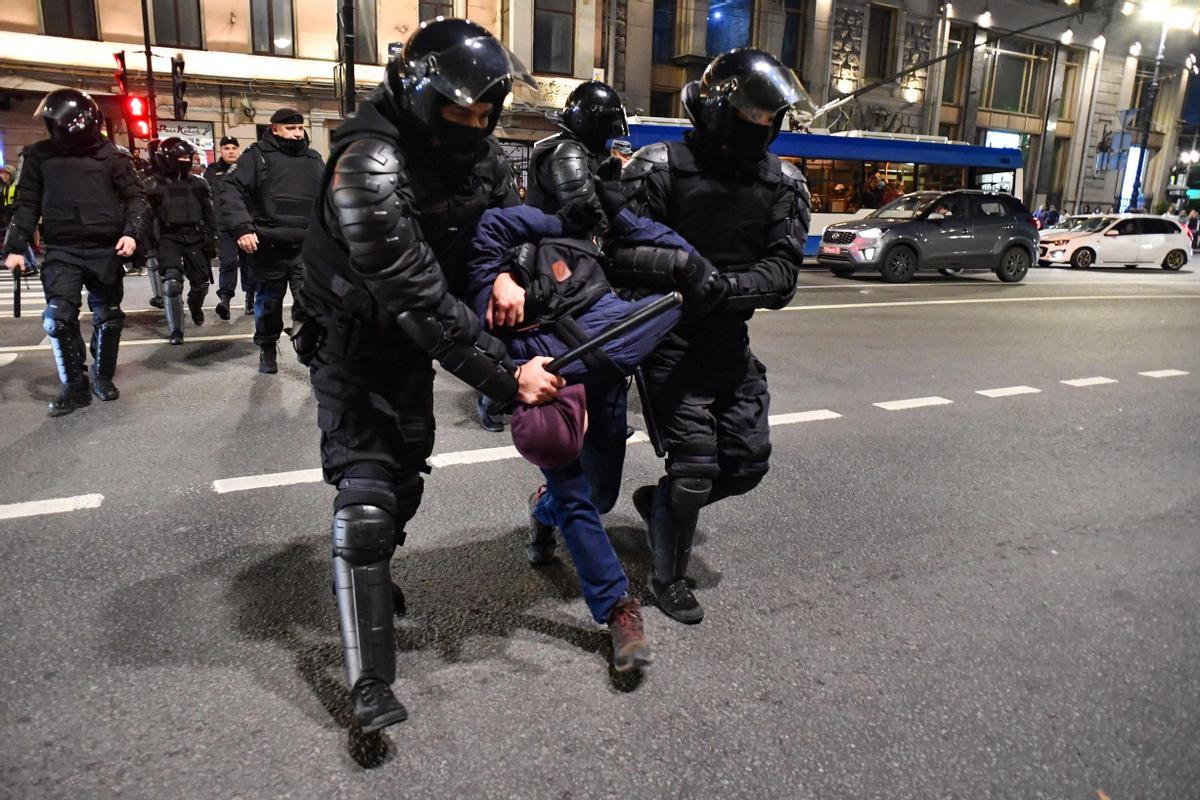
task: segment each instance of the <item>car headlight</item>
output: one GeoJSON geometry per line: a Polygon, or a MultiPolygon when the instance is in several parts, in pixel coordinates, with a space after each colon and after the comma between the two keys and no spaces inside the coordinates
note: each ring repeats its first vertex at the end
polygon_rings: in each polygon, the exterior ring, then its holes
{"type": "Polygon", "coordinates": [[[882,234],[882,229],[875,227],[877,228],[871,228],[856,232],[857,237],[860,238],[870,240],[878,239],[882,234]]]}

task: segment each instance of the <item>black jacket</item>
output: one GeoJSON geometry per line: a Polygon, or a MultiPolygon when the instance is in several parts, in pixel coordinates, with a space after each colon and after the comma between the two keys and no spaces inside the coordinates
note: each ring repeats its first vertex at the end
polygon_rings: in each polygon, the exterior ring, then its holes
{"type": "Polygon", "coordinates": [[[189,173],[181,178],[168,178],[153,174],[146,182],[145,188],[152,215],[152,224],[148,225],[146,238],[147,256],[156,256],[158,243],[165,238],[186,245],[194,246],[215,253],[217,226],[209,184],[201,177],[189,173]]]}
{"type": "Polygon", "coordinates": [[[268,243],[297,246],[303,241],[320,189],[324,163],[319,153],[309,147],[296,156],[285,152],[274,134],[268,131],[260,141],[247,147],[234,165],[227,169],[218,189],[219,195],[220,227],[237,237],[254,232],[268,243]]]}

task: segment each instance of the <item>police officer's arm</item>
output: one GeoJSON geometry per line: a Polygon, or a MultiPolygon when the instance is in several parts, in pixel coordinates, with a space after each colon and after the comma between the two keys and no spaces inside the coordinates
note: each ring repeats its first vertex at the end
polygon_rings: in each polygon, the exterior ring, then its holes
{"type": "Polygon", "coordinates": [[[414,214],[414,198],[400,153],[389,143],[374,139],[364,139],[351,143],[335,163],[327,192],[325,212],[336,223],[349,252],[349,268],[366,284],[373,297],[397,323],[406,336],[440,362],[447,371],[495,400],[507,401],[519,392],[514,365],[500,342],[481,330],[477,318],[465,305],[450,294],[440,265],[421,233],[414,214]]]}
{"type": "Polygon", "coordinates": [[[723,308],[733,311],[745,311],[760,308],[783,308],[795,294],[799,269],[803,260],[803,248],[810,220],[810,195],[805,181],[799,170],[785,162],[779,191],[773,206],[767,234],[767,248],[762,258],[742,268],[723,271],[722,279],[730,285],[723,308]]]}
{"type": "Polygon", "coordinates": [[[671,224],[668,200],[670,191],[669,153],[666,143],[655,143],[639,149],[621,173],[620,183],[623,193],[630,198],[630,207],[636,215],[671,224]]]}
{"type": "Polygon", "coordinates": [[[113,184],[124,205],[125,217],[122,237],[128,237],[136,242],[140,236],[149,213],[149,208],[145,191],[141,181],[138,177],[131,158],[122,156],[113,160],[113,184]]]}
{"type": "Polygon", "coordinates": [[[495,167],[496,173],[489,204],[490,208],[506,208],[521,205],[521,200],[512,166],[496,145],[495,150],[495,167]]]}
{"type": "Polygon", "coordinates": [[[210,258],[215,256],[217,246],[218,228],[214,208],[212,188],[208,181],[198,177],[194,183],[201,208],[202,222],[205,229],[205,252],[210,258]]]}
{"type": "Polygon", "coordinates": [[[564,207],[573,202],[590,203],[595,196],[590,165],[590,155],[583,145],[577,142],[568,140],[557,145],[546,160],[546,177],[549,184],[546,188],[550,191],[559,207],[564,207]]]}
{"type": "Polygon", "coordinates": [[[236,163],[227,171],[224,179],[219,183],[221,219],[221,227],[230,231],[235,238],[257,232],[249,209],[250,199],[258,189],[260,177],[260,168],[259,157],[255,147],[251,146],[243,152],[236,163]]]}
{"type": "Polygon", "coordinates": [[[4,253],[6,257],[16,255],[23,257],[36,229],[36,225],[41,216],[41,205],[43,190],[43,182],[40,159],[36,153],[23,153],[15,180],[19,186],[11,219],[5,236],[4,253]]]}
{"type": "Polygon", "coordinates": [[[161,214],[161,197],[159,180],[152,176],[145,179],[143,186],[146,193],[148,214],[139,239],[139,246],[143,248],[149,269],[158,269],[157,253],[160,225],[159,221],[161,214]]]}

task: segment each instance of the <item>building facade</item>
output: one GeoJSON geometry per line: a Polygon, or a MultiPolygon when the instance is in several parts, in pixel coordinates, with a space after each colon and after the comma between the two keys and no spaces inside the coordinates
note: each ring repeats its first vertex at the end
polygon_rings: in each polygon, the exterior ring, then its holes
{"type": "MultiPolygon", "coordinates": [[[[631,111],[647,116],[678,117],[680,89],[720,51],[749,44],[771,51],[797,73],[819,106],[963,46],[964,52],[865,93],[812,123],[814,128],[947,136],[951,140],[1020,148],[1026,155],[1023,194],[1029,204],[1048,200],[1068,209],[1116,206],[1128,185],[1140,138],[1135,129],[1149,90],[1163,15],[1153,18],[1151,0],[1111,9],[1055,21],[1075,6],[1048,0],[879,0],[451,0],[445,2],[357,0],[357,84],[362,92],[380,82],[388,55],[427,18],[463,15],[484,25],[511,47],[542,83],[541,99],[515,102],[497,131],[520,168],[530,143],[554,129],[548,113],[583,79],[605,78],[623,95],[631,111]],[[990,42],[998,33],[1032,26],[1031,30],[990,42]]],[[[339,109],[337,0],[147,0],[149,26],[162,132],[185,132],[207,148],[223,134],[254,140],[275,108],[294,105],[310,119],[313,144],[323,151],[341,118],[339,109]],[[187,121],[171,120],[170,57],[177,55],[186,61],[187,121]]],[[[125,50],[132,93],[145,94],[145,61],[141,7],[117,0],[12,0],[0,10],[0,160],[13,161],[22,146],[44,135],[31,116],[42,94],[60,85],[93,91],[109,114],[117,142],[128,143],[114,87],[114,52],[125,50]]],[[[1161,199],[1176,158],[1177,125],[1190,71],[1184,61],[1196,45],[1196,27],[1170,32],[1151,124],[1144,193],[1161,199]]],[[[893,175],[907,189],[939,184],[935,170],[916,175],[900,164],[893,175]]],[[[806,165],[813,185],[844,180],[836,162],[806,165]]],[[[1195,12],[1175,9],[1174,16],[1193,24],[1195,12]]]]}

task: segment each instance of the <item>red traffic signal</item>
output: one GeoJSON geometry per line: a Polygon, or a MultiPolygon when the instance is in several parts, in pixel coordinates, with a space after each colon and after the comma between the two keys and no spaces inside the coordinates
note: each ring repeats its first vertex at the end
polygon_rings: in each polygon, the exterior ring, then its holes
{"type": "Polygon", "coordinates": [[[126,96],[125,101],[125,116],[131,134],[136,138],[148,139],[153,138],[153,131],[149,115],[149,106],[146,98],[138,96],[126,96]]]}
{"type": "Polygon", "coordinates": [[[128,73],[126,63],[125,51],[119,51],[114,54],[114,58],[117,64],[117,69],[114,73],[114,77],[116,81],[118,90],[117,95],[126,95],[128,91],[128,73]]]}

